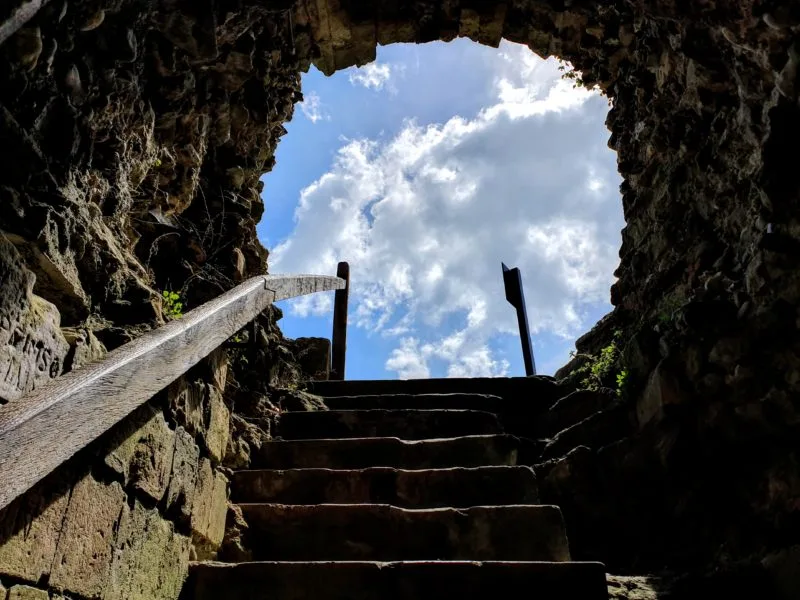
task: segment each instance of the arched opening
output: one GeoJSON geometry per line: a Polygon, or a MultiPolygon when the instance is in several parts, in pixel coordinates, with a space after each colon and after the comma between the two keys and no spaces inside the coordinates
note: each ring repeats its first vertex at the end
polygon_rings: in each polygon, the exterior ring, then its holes
{"type": "MultiPolygon", "coordinates": [[[[608,298],[616,267],[623,221],[615,154],[607,146],[607,99],[574,83],[555,59],[543,60],[522,45],[504,42],[496,49],[463,38],[448,42],[380,47],[376,62],[326,77],[314,68],[303,79],[304,98],[276,152],[278,165],[264,180],[265,218],[257,228],[270,253],[271,268],[277,272],[330,272],[340,258],[352,262],[351,329],[348,339],[348,379],[524,375],[515,313],[503,297],[502,260],[522,268],[538,373],[551,375],[568,361],[575,339],[611,310],[608,298]]],[[[281,329],[292,338],[330,331],[330,299],[323,296],[286,306],[281,329]]]]}

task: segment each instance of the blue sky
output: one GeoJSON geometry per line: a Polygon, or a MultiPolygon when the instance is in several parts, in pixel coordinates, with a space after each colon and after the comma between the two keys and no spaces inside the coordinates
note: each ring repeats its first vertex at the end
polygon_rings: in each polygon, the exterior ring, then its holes
{"type": "MultiPolygon", "coordinates": [[[[567,361],[575,339],[612,308],[608,302],[623,223],[615,153],[607,148],[607,99],[563,81],[555,60],[544,61],[522,46],[503,42],[498,50],[460,39],[450,43],[380,46],[376,62],[326,77],[314,69],[303,77],[304,98],[279,145],[275,170],[264,177],[265,214],[257,232],[270,253],[270,272],[334,274],[338,260],[350,261],[352,285],[346,371],[347,379],[522,375],[524,371],[514,309],[505,301],[500,263],[521,267],[538,371],[550,375],[567,361]]],[[[279,303],[285,315],[280,325],[286,336],[331,336],[332,292],[279,303]]]]}

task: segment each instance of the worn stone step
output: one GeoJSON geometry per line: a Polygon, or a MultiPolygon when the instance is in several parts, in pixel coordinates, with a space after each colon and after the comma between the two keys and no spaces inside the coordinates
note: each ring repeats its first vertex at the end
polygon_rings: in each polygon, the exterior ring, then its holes
{"type": "Polygon", "coordinates": [[[290,412],[281,414],[276,421],[273,435],[286,440],[379,437],[397,437],[408,440],[419,440],[437,438],[448,438],[466,435],[481,435],[502,433],[502,428],[496,415],[488,412],[459,410],[338,410],[336,411],[290,412]]]}
{"type": "Polygon", "coordinates": [[[405,560],[491,560],[566,561],[570,559],[566,534],[560,508],[548,505],[517,505],[413,510],[378,504],[356,505],[332,505],[239,504],[248,527],[244,535],[244,545],[255,560],[375,560],[382,561],[405,560]]]}
{"type": "Polygon", "coordinates": [[[542,459],[548,460],[562,456],[579,445],[597,449],[625,438],[633,432],[627,407],[621,404],[614,407],[598,412],[562,431],[552,438],[543,450],[542,459]]]}
{"type": "Polygon", "coordinates": [[[604,389],[600,390],[578,390],[557,401],[550,409],[539,416],[535,425],[535,430],[540,437],[551,437],[601,411],[609,409],[620,402],[613,390],[604,389]]]}
{"type": "Polygon", "coordinates": [[[408,409],[437,409],[474,410],[485,411],[497,414],[502,413],[505,403],[501,397],[489,394],[453,393],[438,393],[436,394],[396,394],[333,396],[325,397],[324,402],[329,409],[334,410],[383,409],[389,410],[408,409]]]}
{"type": "Polygon", "coordinates": [[[393,437],[381,438],[325,439],[284,441],[273,441],[265,444],[252,456],[251,469],[292,469],[315,468],[340,469],[361,469],[371,467],[393,467],[407,469],[429,469],[455,467],[472,467],[517,464],[522,444],[521,439],[508,435],[489,435],[485,436],[465,436],[456,438],[415,441],[408,441],[393,437]]]}
{"type": "Polygon", "coordinates": [[[238,564],[194,563],[186,587],[191,600],[218,600],[225,597],[234,600],[360,600],[483,600],[519,594],[537,600],[608,600],[605,567],[600,563],[588,562],[436,562],[254,562],[238,564]]]}
{"type": "Polygon", "coordinates": [[[532,377],[492,378],[441,378],[435,379],[312,381],[307,382],[308,392],[322,396],[369,396],[389,394],[403,394],[407,395],[426,394],[487,394],[499,396],[507,400],[527,402],[548,407],[560,398],[568,394],[571,390],[557,384],[553,378],[545,376],[532,377]]]}
{"type": "Polygon", "coordinates": [[[533,470],[528,467],[495,466],[475,468],[456,468],[429,470],[405,470],[383,467],[376,467],[359,470],[303,469],[287,470],[256,470],[234,472],[231,481],[231,502],[253,502],[291,504],[387,504],[409,508],[454,507],[512,504],[532,504],[538,501],[537,481],[533,470]]]}

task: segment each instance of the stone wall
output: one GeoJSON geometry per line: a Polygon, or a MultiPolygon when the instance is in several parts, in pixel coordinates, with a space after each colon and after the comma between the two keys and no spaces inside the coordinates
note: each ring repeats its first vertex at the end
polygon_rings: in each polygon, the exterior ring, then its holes
{"type": "Polygon", "coordinates": [[[223,539],[227,512],[228,480],[220,464],[228,449],[230,434],[230,412],[222,399],[227,377],[227,355],[224,349],[215,353],[34,488],[0,513],[0,598],[12,600],[55,598],[170,600],[177,598],[191,560],[213,558],[223,539]]]}
{"type": "MultiPolygon", "coordinates": [[[[50,378],[93,360],[171,318],[161,296],[164,289],[177,292],[186,312],[250,276],[267,272],[267,252],[256,239],[255,226],[263,211],[259,176],[274,164],[274,149],[299,95],[299,59],[292,55],[286,13],[262,3],[122,0],[80,2],[21,0],[0,6],[0,409],[50,378]]],[[[223,538],[227,506],[227,482],[221,462],[245,461],[249,446],[264,440],[230,412],[235,399],[224,397],[226,367],[220,356],[203,363],[0,514],[0,600],[8,598],[176,598],[189,560],[212,557],[223,538]],[[232,426],[242,435],[231,442],[232,426]]],[[[282,351],[277,310],[267,310],[261,320],[259,354],[271,376],[264,384],[298,376],[291,351],[282,351]]]]}

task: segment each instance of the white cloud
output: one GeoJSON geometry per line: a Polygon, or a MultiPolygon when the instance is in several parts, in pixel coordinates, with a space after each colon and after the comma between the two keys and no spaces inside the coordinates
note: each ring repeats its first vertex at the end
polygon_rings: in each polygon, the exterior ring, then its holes
{"type": "MultiPolygon", "coordinates": [[[[495,99],[471,119],[456,116],[440,124],[423,125],[407,120],[397,135],[387,140],[354,139],[341,146],[329,171],[302,191],[292,235],[272,251],[271,260],[275,272],[334,272],[338,259],[351,263],[351,316],[354,325],[398,341],[385,366],[404,378],[430,376],[433,363],[441,363],[448,376],[505,376],[510,365],[491,350],[498,335],[518,335],[515,314],[504,298],[500,262],[521,268],[532,332],[572,337],[588,326],[585,315],[590,305],[607,301],[616,265],[622,220],[614,155],[606,148],[605,100],[562,79],[555,60],[542,61],[526,48],[504,43],[493,59],[490,81],[495,99]]],[[[291,309],[299,314],[329,314],[331,299],[317,294],[295,301],[291,309]]]]}
{"type": "Polygon", "coordinates": [[[304,100],[298,104],[298,105],[307,119],[314,123],[316,123],[321,120],[329,120],[330,118],[326,111],[318,94],[313,92],[304,95],[304,100]]]}
{"type": "Polygon", "coordinates": [[[492,357],[490,349],[485,345],[474,345],[467,330],[462,330],[431,343],[421,343],[417,338],[407,337],[400,339],[398,347],[394,349],[386,363],[386,368],[397,372],[399,377],[406,379],[430,377],[429,361],[434,360],[442,360],[448,364],[447,377],[499,377],[508,375],[509,363],[505,360],[497,360],[492,357]]]}
{"type": "Polygon", "coordinates": [[[431,376],[428,368],[425,353],[419,346],[419,341],[414,338],[404,338],[400,340],[400,346],[392,351],[391,355],[386,362],[386,368],[397,372],[400,378],[407,379],[427,378],[431,376]]]}
{"type": "Polygon", "coordinates": [[[389,81],[394,69],[391,65],[383,63],[373,62],[362,67],[350,69],[349,80],[353,85],[360,85],[368,89],[381,90],[389,81]]]}

